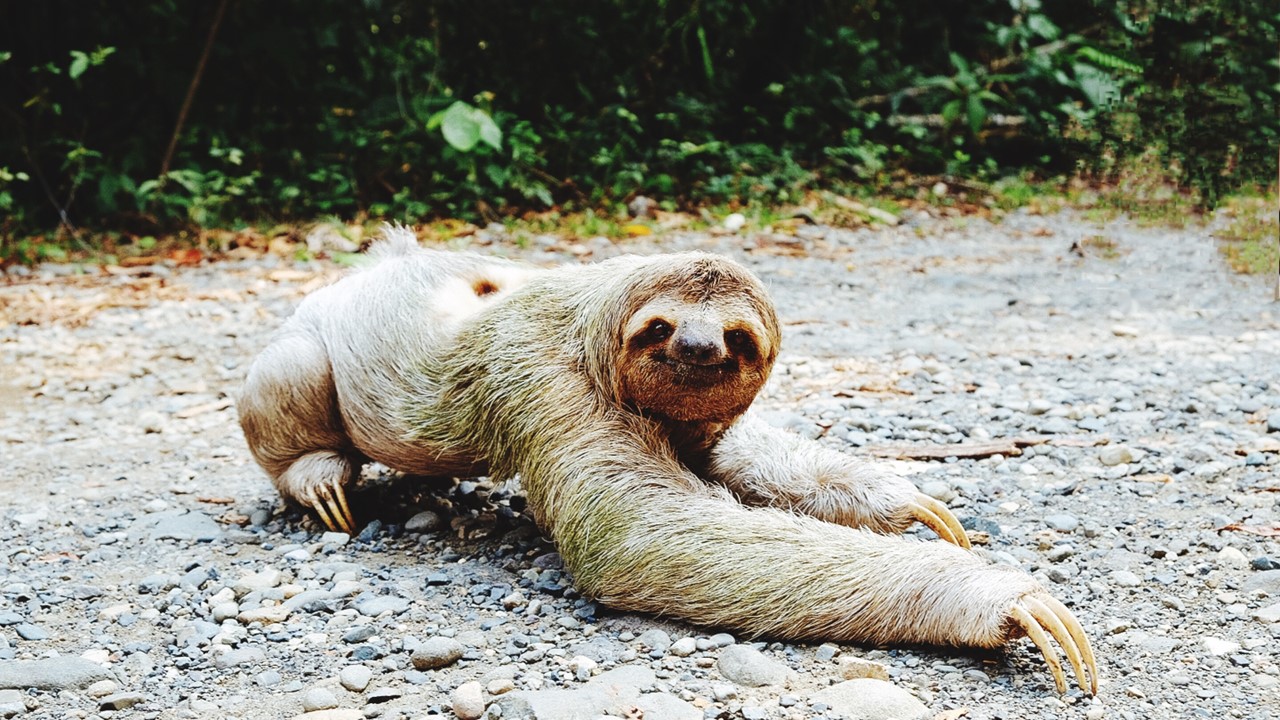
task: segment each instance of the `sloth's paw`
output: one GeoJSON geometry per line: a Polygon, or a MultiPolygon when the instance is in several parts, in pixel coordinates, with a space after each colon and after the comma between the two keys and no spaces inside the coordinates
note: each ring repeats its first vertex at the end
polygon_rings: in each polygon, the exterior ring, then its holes
{"type": "Polygon", "coordinates": [[[343,486],[339,481],[331,483],[318,483],[305,489],[298,500],[313,509],[329,530],[343,532],[355,536],[355,523],[346,498],[343,486]]]}
{"type": "Polygon", "coordinates": [[[355,523],[345,493],[344,486],[353,479],[358,469],[358,464],[340,453],[328,451],[317,451],[298,458],[275,482],[281,495],[315,511],[327,529],[355,535],[355,523]]]}
{"type": "Polygon", "coordinates": [[[971,545],[967,534],[954,514],[941,502],[925,494],[916,492],[906,506],[910,517],[933,530],[943,540],[963,548],[970,549],[971,545]]]}
{"type": "Polygon", "coordinates": [[[1013,603],[1007,612],[1015,628],[1014,635],[1025,634],[1038,647],[1053,675],[1056,688],[1060,694],[1066,694],[1067,686],[1060,657],[1050,639],[1050,635],[1064,651],[1082,690],[1089,695],[1096,695],[1098,688],[1098,670],[1093,652],[1080,624],[1069,610],[1060,602],[1043,591],[1025,595],[1013,603]]]}

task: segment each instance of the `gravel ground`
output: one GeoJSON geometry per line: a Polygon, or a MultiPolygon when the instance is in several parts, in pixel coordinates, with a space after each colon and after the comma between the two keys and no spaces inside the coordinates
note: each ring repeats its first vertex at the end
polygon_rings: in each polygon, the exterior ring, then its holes
{"type": "Polygon", "coordinates": [[[1101,227],[1067,211],[1047,217],[1017,213],[995,226],[981,219],[911,217],[894,229],[854,231],[802,225],[793,235],[688,234],[576,245],[538,237],[527,247],[481,232],[470,244],[541,263],[587,260],[621,252],[700,248],[738,256],[770,284],[786,325],[783,355],[760,404],[772,421],[860,456],[893,455],[894,449],[1021,438],[1034,442],[1013,453],[971,459],[883,460],[950,505],[994,557],[1032,572],[1073,608],[1094,641],[1103,678],[1099,697],[1057,696],[1042,661],[1026,640],[1000,655],[952,649],[758,643],[679,623],[609,611],[577,597],[552,548],[522,513],[521,497],[482,479],[413,486],[373,467],[356,499],[360,536],[329,534],[281,503],[245,448],[231,403],[249,361],[303,295],[341,273],[329,264],[290,265],[268,258],[186,269],[156,267],[87,276],[50,266],[0,284],[0,559],[0,718],[283,718],[395,718],[500,716],[769,719],[854,717],[1003,718],[1280,718],[1280,541],[1262,534],[1280,522],[1280,318],[1267,279],[1236,277],[1224,269],[1206,229],[1145,229],[1120,220],[1101,227]],[[1114,242],[1075,253],[1072,244],[1094,235],[1114,242]]]}

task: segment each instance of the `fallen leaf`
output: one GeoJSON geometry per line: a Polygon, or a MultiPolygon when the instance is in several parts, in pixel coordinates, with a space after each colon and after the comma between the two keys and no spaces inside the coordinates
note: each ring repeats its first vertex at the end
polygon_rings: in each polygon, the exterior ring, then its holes
{"type": "Polygon", "coordinates": [[[1280,537],[1280,524],[1275,523],[1271,523],[1263,525],[1247,525],[1239,523],[1234,523],[1218,528],[1218,532],[1225,531],[1235,531],[1267,537],[1280,537]]]}
{"type": "Polygon", "coordinates": [[[203,252],[197,248],[187,248],[185,249],[175,250],[169,253],[169,259],[178,265],[195,265],[200,263],[204,259],[203,252]]]}
{"type": "Polygon", "coordinates": [[[197,496],[196,499],[199,502],[220,505],[229,505],[234,503],[235,499],[230,497],[208,496],[197,496]]]}
{"type": "Polygon", "coordinates": [[[635,223],[637,224],[629,224],[623,227],[623,229],[628,235],[632,237],[647,236],[653,234],[652,229],[646,225],[635,223]]]}

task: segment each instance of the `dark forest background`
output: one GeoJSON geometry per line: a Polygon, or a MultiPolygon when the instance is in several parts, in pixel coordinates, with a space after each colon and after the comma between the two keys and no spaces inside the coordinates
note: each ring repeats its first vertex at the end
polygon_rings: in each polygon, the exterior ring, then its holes
{"type": "Polygon", "coordinates": [[[947,0],[691,0],[538,2],[343,0],[67,1],[0,3],[0,237],[81,228],[149,231],[331,216],[350,218],[498,217],[555,206],[602,207],[642,194],[679,207],[733,201],[791,202],[814,189],[878,192],[914,175],[968,178],[1084,176],[1104,181],[1141,157],[1208,207],[1232,189],[1276,180],[1278,116],[1276,4],[1249,1],[947,0]]]}

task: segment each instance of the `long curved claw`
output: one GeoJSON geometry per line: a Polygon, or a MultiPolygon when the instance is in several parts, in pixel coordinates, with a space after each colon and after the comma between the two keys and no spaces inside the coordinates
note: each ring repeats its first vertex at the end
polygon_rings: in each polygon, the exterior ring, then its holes
{"type": "Polygon", "coordinates": [[[1067,690],[1065,679],[1060,659],[1040,625],[1026,608],[1021,603],[1013,605],[1009,612],[1021,628],[1040,650],[1053,675],[1057,691],[1061,694],[1065,694],[1067,690]]]}
{"type": "Polygon", "coordinates": [[[941,539],[963,548],[970,549],[971,545],[966,533],[958,520],[947,507],[935,499],[922,493],[917,493],[914,499],[908,503],[908,508],[915,519],[928,527],[938,534],[941,539]]]}
{"type": "MultiPolygon", "coordinates": [[[[1089,671],[1090,683],[1087,689],[1091,695],[1097,695],[1099,678],[1096,660],[1090,644],[1081,625],[1071,612],[1059,601],[1054,597],[1046,595],[1038,600],[1045,605],[1064,625],[1074,644],[1081,652],[1083,666],[1089,671]]],[[[1059,639],[1060,643],[1065,645],[1064,641],[1059,639]]]]}
{"type": "Polygon", "coordinates": [[[1055,599],[1046,595],[1041,597],[1025,596],[1010,608],[1011,617],[1040,650],[1054,677],[1056,688],[1060,694],[1066,694],[1067,686],[1060,658],[1049,639],[1050,634],[1063,649],[1073,669],[1082,690],[1091,695],[1096,695],[1098,687],[1098,672],[1095,658],[1081,626],[1067,608],[1055,599]]]}
{"type": "Polygon", "coordinates": [[[336,484],[332,486],[322,485],[317,488],[308,489],[304,494],[303,500],[314,509],[327,529],[354,535],[354,521],[342,487],[336,484]]]}
{"type": "Polygon", "coordinates": [[[331,530],[338,530],[354,537],[354,525],[342,486],[335,483],[331,485],[323,485],[319,489],[322,505],[335,522],[329,526],[331,530]]]}

